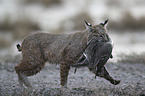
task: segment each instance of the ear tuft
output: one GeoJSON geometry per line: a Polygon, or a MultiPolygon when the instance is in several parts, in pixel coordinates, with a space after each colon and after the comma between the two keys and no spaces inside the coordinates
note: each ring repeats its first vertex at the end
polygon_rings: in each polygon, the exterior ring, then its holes
{"type": "Polygon", "coordinates": [[[109,19],[107,19],[107,21],[106,19],[104,23],[101,23],[99,24],[104,26],[108,23],[109,19]]]}
{"type": "Polygon", "coordinates": [[[105,19],[104,25],[106,25],[108,23],[109,19],[107,19],[106,21],[105,19]]]}
{"type": "Polygon", "coordinates": [[[87,27],[88,26],[93,26],[91,24],[84,20],[84,21],[87,27]]]}

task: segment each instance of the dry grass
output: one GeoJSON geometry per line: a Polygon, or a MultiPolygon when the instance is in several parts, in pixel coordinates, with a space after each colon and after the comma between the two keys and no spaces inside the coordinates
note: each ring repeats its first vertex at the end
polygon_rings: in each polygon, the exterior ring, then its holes
{"type": "Polygon", "coordinates": [[[108,0],[105,2],[107,6],[112,7],[122,7],[122,5],[121,1],[117,0],[119,1],[115,0],[108,0]]]}
{"type": "Polygon", "coordinates": [[[72,21],[74,25],[73,30],[84,30],[86,28],[84,23],[84,19],[85,20],[91,23],[92,20],[90,16],[87,12],[83,12],[76,15],[76,16],[70,19],[71,23],[72,21]]]}
{"type": "Polygon", "coordinates": [[[62,3],[62,0],[23,0],[25,4],[33,4],[31,3],[36,4],[41,4],[45,6],[56,5],[57,3],[57,5],[62,3]]]}
{"type": "Polygon", "coordinates": [[[28,17],[24,17],[21,19],[16,20],[15,22],[11,22],[9,15],[8,17],[7,15],[3,21],[0,21],[0,28],[1,32],[7,32],[5,31],[10,32],[12,32],[12,34],[15,40],[16,39],[22,39],[23,38],[31,32],[35,31],[38,30],[36,31],[40,30],[40,28],[38,24],[34,22],[28,17]]]}
{"type": "Polygon", "coordinates": [[[32,21],[28,18],[23,18],[23,19],[16,21],[15,24],[17,26],[15,26],[13,31],[15,35],[14,34],[15,38],[20,39],[24,38],[26,36],[30,33],[34,31],[36,31],[40,30],[40,28],[38,24],[32,21]]]}
{"type": "Polygon", "coordinates": [[[58,30],[67,31],[76,31],[85,30],[86,29],[85,26],[84,20],[88,21],[90,24],[92,20],[90,16],[87,12],[82,12],[73,17],[69,18],[69,19],[62,22],[58,30]]]}
{"type": "Polygon", "coordinates": [[[122,59],[120,60],[119,61],[119,62],[124,63],[132,63],[130,64],[135,63],[140,63],[145,64],[145,53],[139,54],[133,53],[129,55],[124,54],[120,54],[119,57],[122,59]]]}
{"type": "Polygon", "coordinates": [[[4,30],[3,31],[7,30],[11,30],[15,27],[14,26],[11,22],[10,19],[10,15],[8,13],[3,20],[4,21],[0,21],[0,30],[4,30]]]}
{"type": "Polygon", "coordinates": [[[11,35],[12,35],[12,34],[5,32],[6,33],[2,32],[4,33],[0,33],[0,49],[2,49],[10,47],[12,45],[13,39],[11,35]]]}
{"type": "Polygon", "coordinates": [[[137,30],[145,30],[145,26],[144,28],[145,22],[145,16],[139,17],[141,18],[136,18],[128,11],[124,13],[122,14],[124,14],[121,18],[121,19],[117,21],[111,20],[110,19],[110,24],[109,22],[108,27],[110,27],[112,29],[119,30],[123,31],[124,30],[136,31],[137,30]]]}
{"type": "Polygon", "coordinates": [[[0,38],[0,49],[7,48],[5,47],[10,47],[12,43],[12,41],[8,40],[6,39],[8,38],[0,38]]]}

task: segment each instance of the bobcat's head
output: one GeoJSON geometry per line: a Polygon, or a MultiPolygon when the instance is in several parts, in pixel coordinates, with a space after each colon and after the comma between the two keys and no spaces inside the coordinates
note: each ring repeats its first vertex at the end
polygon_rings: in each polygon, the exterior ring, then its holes
{"type": "Polygon", "coordinates": [[[108,20],[107,20],[103,23],[98,24],[100,25],[92,25],[89,23],[85,21],[85,23],[87,30],[90,34],[88,38],[88,41],[94,38],[96,38],[96,40],[103,42],[108,42],[110,39],[106,29],[106,25],[108,22],[108,20]]]}

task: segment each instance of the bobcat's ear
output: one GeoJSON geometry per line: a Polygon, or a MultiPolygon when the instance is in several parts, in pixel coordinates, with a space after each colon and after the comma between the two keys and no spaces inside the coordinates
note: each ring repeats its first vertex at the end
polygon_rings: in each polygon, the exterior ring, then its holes
{"type": "Polygon", "coordinates": [[[86,28],[89,29],[90,29],[90,28],[92,25],[84,20],[86,28]]]}
{"type": "Polygon", "coordinates": [[[108,23],[109,19],[107,19],[107,21],[106,19],[104,23],[101,23],[99,24],[104,26],[108,23]]]}

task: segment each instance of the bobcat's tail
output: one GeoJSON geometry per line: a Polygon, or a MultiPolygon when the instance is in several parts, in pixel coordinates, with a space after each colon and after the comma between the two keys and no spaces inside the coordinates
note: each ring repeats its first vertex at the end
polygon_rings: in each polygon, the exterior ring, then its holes
{"type": "Polygon", "coordinates": [[[22,51],[21,48],[20,44],[15,45],[17,46],[18,51],[22,51]]]}

